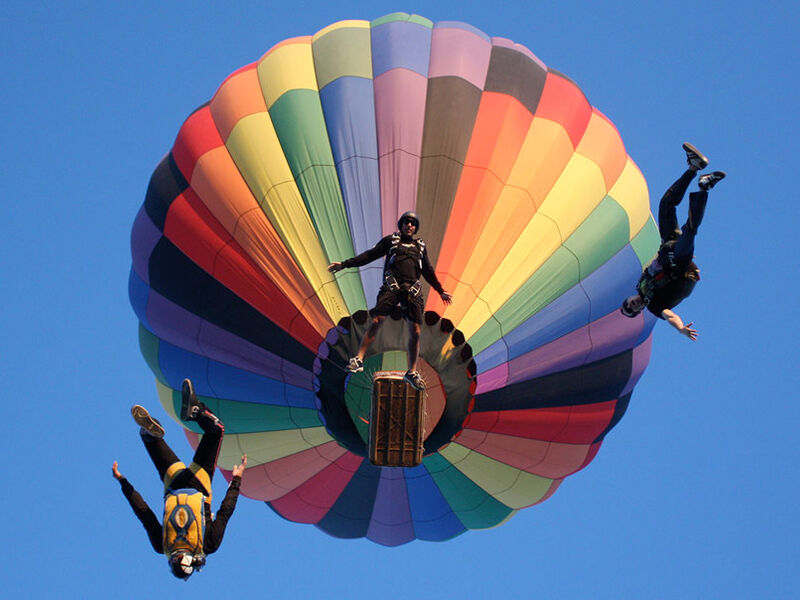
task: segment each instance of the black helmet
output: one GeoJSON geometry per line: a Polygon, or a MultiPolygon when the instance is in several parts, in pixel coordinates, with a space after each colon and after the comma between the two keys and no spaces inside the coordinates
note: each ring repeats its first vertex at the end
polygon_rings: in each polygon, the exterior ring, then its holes
{"type": "Polygon", "coordinates": [[[645,309],[646,305],[641,295],[635,295],[625,299],[622,304],[620,311],[623,315],[629,318],[633,318],[640,314],[645,309]],[[636,307],[631,304],[631,299],[640,301],[636,307]]]}
{"type": "Polygon", "coordinates": [[[634,318],[638,313],[634,312],[629,305],[627,298],[623,302],[620,310],[623,315],[630,318],[634,318]]]}
{"type": "Polygon", "coordinates": [[[416,213],[412,211],[407,211],[399,218],[398,223],[398,229],[402,229],[402,226],[405,221],[411,221],[415,226],[418,233],[419,229],[419,219],[416,213]]]}

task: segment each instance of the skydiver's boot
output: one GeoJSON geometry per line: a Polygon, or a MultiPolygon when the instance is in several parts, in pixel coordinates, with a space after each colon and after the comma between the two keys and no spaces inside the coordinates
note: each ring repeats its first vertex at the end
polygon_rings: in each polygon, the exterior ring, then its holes
{"type": "Polygon", "coordinates": [[[425,389],[424,381],[418,371],[408,370],[404,376],[404,381],[411,385],[415,389],[419,391],[425,389]]]}
{"type": "Polygon", "coordinates": [[[720,181],[726,177],[726,173],[721,171],[714,171],[714,172],[707,174],[702,175],[699,179],[698,182],[700,190],[701,190],[706,192],[712,188],[720,181]]]}
{"type": "Polygon", "coordinates": [[[709,161],[698,149],[686,141],[682,146],[686,153],[687,163],[692,170],[699,171],[708,166],[709,161]]]}
{"type": "Polygon", "coordinates": [[[157,420],[153,418],[145,408],[139,405],[134,405],[131,409],[132,416],[135,421],[141,428],[144,434],[151,436],[158,439],[163,438],[165,431],[162,425],[157,420]]]}
{"type": "Polygon", "coordinates": [[[201,404],[196,398],[191,380],[187,378],[182,381],[182,400],[180,418],[184,421],[190,421],[195,419],[201,410],[201,404]]]}
{"type": "Polygon", "coordinates": [[[182,387],[182,397],[181,412],[180,416],[183,421],[196,421],[203,431],[207,433],[213,430],[224,431],[224,426],[220,420],[204,403],[197,400],[191,380],[187,378],[183,380],[182,387]]]}

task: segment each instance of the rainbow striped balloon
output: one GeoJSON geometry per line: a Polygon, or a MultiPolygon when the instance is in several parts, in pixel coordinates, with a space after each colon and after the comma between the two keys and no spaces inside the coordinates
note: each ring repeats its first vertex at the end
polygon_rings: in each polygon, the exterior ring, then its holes
{"type": "MultiPolygon", "coordinates": [[[[590,104],[572,80],[545,65],[525,47],[457,22],[433,23],[419,16],[397,13],[372,21],[341,21],[311,35],[275,44],[261,59],[229,75],[212,98],[185,121],[169,154],[158,164],[133,227],[130,299],[139,319],[141,351],[155,375],[162,405],[175,420],[181,381],[191,377],[199,396],[227,425],[219,463],[225,476],[245,451],[250,457],[241,490],[291,521],[313,524],[337,538],[365,537],[389,547],[417,539],[442,541],[468,530],[495,527],[523,508],[548,499],[564,478],[586,466],[626,409],[634,386],[648,364],[654,317],[624,318],[618,309],[660,244],[644,178],[628,155],[613,124],[590,104]],[[401,320],[387,319],[367,357],[365,372],[350,376],[343,367],[357,347],[382,278],[382,261],[330,275],[326,266],[364,251],[395,230],[399,214],[416,210],[432,264],[454,301],[450,307],[428,289],[421,343],[422,370],[427,383],[425,459],[418,468],[375,467],[366,459],[371,373],[380,369],[406,369],[407,328],[401,320]]],[[[186,435],[196,445],[197,428],[186,435]]]]}

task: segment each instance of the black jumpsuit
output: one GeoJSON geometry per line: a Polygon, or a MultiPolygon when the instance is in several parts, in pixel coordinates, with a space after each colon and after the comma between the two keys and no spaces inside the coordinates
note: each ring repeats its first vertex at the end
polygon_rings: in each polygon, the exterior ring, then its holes
{"type": "Polygon", "coordinates": [[[440,295],[444,291],[429,260],[425,246],[416,239],[395,233],[382,238],[373,248],[342,262],[343,268],[358,267],[369,263],[381,257],[386,257],[384,268],[384,282],[379,290],[375,306],[370,311],[371,316],[385,316],[390,314],[395,306],[400,305],[403,309],[405,318],[416,323],[422,323],[424,300],[419,283],[421,275],[440,295]]]}

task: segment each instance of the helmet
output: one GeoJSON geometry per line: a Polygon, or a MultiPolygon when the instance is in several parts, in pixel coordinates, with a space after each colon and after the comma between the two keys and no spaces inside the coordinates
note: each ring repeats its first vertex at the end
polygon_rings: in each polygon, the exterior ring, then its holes
{"type": "Polygon", "coordinates": [[[635,317],[637,314],[633,312],[629,306],[627,298],[626,300],[624,300],[620,309],[621,313],[625,316],[631,318],[635,317]]]}
{"type": "Polygon", "coordinates": [[[407,211],[399,218],[398,223],[398,228],[402,230],[402,226],[405,221],[411,221],[415,226],[418,233],[419,229],[419,219],[416,213],[412,211],[407,211]]]}
{"type": "Polygon", "coordinates": [[[201,555],[193,555],[192,553],[183,551],[178,551],[173,553],[169,557],[169,565],[171,573],[176,577],[184,580],[188,580],[195,570],[199,571],[205,564],[205,557],[201,555]]]}
{"type": "Polygon", "coordinates": [[[631,299],[636,300],[636,295],[631,297],[627,298],[623,301],[620,311],[624,316],[631,318],[635,317],[644,310],[645,305],[643,301],[637,305],[632,304],[631,299]]]}

